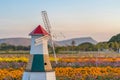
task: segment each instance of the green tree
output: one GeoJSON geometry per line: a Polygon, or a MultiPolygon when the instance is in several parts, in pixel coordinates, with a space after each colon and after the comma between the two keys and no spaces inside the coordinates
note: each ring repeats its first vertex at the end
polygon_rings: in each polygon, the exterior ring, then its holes
{"type": "Polygon", "coordinates": [[[7,50],[8,49],[7,45],[8,46],[6,43],[2,43],[0,46],[0,49],[3,50],[7,50]]]}
{"type": "Polygon", "coordinates": [[[72,39],[71,45],[74,46],[75,46],[76,42],[73,40],[72,39]]]}
{"type": "Polygon", "coordinates": [[[74,51],[76,42],[75,42],[73,39],[71,43],[72,47],[72,51],[74,51]]]}
{"type": "Polygon", "coordinates": [[[120,33],[116,35],[111,37],[112,38],[108,41],[110,42],[120,42],[120,33]]]}
{"type": "Polygon", "coordinates": [[[119,48],[119,46],[118,42],[114,42],[114,49],[116,52],[119,48]]]}
{"type": "Polygon", "coordinates": [[[94,45],[90,43],[83,43],[79,45],[79,49],[82,51],[92,51],[96,50],[95,45],[94,45]]]}

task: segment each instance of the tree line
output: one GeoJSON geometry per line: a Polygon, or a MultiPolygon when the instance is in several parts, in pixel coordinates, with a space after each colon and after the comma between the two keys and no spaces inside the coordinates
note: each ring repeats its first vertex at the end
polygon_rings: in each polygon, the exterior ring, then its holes
{"type": "Polygon", "coordinates": [[[56,52],[63,51],[99,51],[97,50],[102,51],[118,51],[120,47],[120,42],[101,42],[95,45],[90,43],[83,43],[77,46],[71,44],[71,46],[68,46],[56,47],[56,52]]]}
{"type": "Polygon", "coordinates": [[[0,45],[0,50],[3,51],[13,51],[22,50],[26,51],[30,50],[30,46],[17,46],[4,43],[3,43],[1,44],[0,45]]]}
{"type": "Polygon", "coordinates": [[[81,45],[75,46],[76,42],[74,40],[72,41],[70,46],[68,46],[56,47],[56,52],[63,51],[112,51],[119,52],[120,50],[120,34],[119,34],[112,36],[110,40],[106,42],[100,42],[96,44],[88,43],[88,42],[80,44],[81,45]]]}
{"type": "MultiPolygon", "coordinates": [[[[87,43],[83,43],[77,46],[75,46],[75,41],[74,44],[72,40],[71,45],[67,46],[65,46],[57,47],[56,45],[55,50],[56,52],[63,51],[99,51],[97,50],[103,51],[107,50],[112,51],[118,51],[116,50],[120,49],[120,42],[99,42],[99,43],[95,45],[96,44],[87,43]]],[[[3,51],[19,51],[17,50],[29,51],[30,50],[30,46],[18,46],[10,45],[5,43],[1,43],[3,44],[0,44],[0,50],[3,51]]],[[[50,46],[48,46],[50,52],[52,50],[50,46]]]]}

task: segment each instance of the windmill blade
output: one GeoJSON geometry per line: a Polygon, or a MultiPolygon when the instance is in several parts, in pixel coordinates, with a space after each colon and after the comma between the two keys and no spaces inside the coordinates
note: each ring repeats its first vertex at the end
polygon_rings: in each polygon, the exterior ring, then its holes
{"type": "Polygon", "coordinates": [[[48,33],[51,34],[51,26],[48,18],[47,13],[46,11],[42,11],[42,16],[45,27],[48,33]]]}
{"type": "Polygon", "coordinates": [[[50,40],[52,48],[54,55],[56,64],[57,64],[57,60],[55,50],[53,39],[51,30],[51,26],[49,21],[48,16],[46,11],[42,11],[42,16],[45,27],[47,31],[50,35],[50,40]]]}
{"type": "Polygon", "coordinates": [[[35,41],[35,46],[39,46],[37,45],[42,44],[42,40],[38,42],[35,41]]]}
{"type": "Polygon", "coordinates": [[[52,36],[54,39],[57,39],[57,36],[54,32],[52,36]]]}
{"type": "Polygon", "coordinates": [[[47,35],[42,37],[41,37],[35,40],[35,44],[36,46],[42,43],[43,40],[48,39],[51,37],[47,35]]]}
{"type": "Polygon", "coordinates": [[[65,38],[65,36],[61,31],[60,33],[63,38],[65,38]]]}

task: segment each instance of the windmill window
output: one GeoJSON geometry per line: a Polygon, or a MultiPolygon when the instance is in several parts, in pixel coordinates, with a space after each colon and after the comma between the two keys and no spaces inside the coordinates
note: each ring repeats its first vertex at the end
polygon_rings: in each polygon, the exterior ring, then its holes
{"type": "Polygon", "coordinates": [[[44,65],[47,65],[47,63],[44,63],[44,65]]]}

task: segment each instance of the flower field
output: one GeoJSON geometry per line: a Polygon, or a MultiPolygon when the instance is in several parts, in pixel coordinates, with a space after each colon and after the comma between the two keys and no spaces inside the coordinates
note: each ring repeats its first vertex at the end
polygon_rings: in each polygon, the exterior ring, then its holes
{"type": "MultiPolygon", "coordinates": [[[[60,68],[55,68],[55,70],[57,78],[59,78],[59,80],[92,80],[90,79],[94,80],[98,79],[99,80],[104,80],[106,79],[111,80],[109,79],[115,80],[119,80],[120,78],[120,68],[116,68],[108,67],[104,68],[98,67],[92,67],[88,68],[90,67],[79,68],[65,67],[66,68],[58,67],[60,68]]],[[[7,69],[0,69],[0,80],[21,80],[21,79],[24,69],[22,68],[16,69],[11,68],[7,69]]]]}
{"type": "MultiPolygon", "coordinates": [[[[50,60],[52,64],[54,70],[55,70],[57,78],[57,80],[120,80],[120,57],[96,57],[98,58],[92,57],[74,57],[64,56],[64,58],[60,56],[57,60],[58,60],[58,64],[55,64],[54,58],[52,57],[50,57],[50,60]]],[[[29,55],[27,54],[23,56],[24,55],[15,56],[17,55],[9,55],[9,57],[7,54],[3,56],[2,54],[0,57],[0,80],[22,80],[22,75],[29,59],[29,55]]]]}
{"type": "Polygon", "coordinates": [[[94,80],[98,79],[99,80],[103,80],[108,79],[111,80],[109,79],[116,80],[120,80],[120,68],[104,67],[106,68],[102,67],[103,68],[99,67],[89,67],[91,68],[87,67],[81,68],[83,67],[77,68],[67,67],[65,68],[55,68],[56,74],[59,78],[60,76],[60,79],[65,80],[65,79],[70,80],[92,80],[90,79],[94,80]]]}
{"type": "Polygon", "coordinates": [[[23,68],[17,69],[10,68],[8,69],[0,69],[0,80],[22,80],[21,77],[23,73],[24,69],[23,68]]]}
{"type": "Polygon", "coordinates": [[[91,57],[83,58],[75,58],[69,57],[71,58],[63,58],[59,59],[59,64],[55,65],[54,66],[54,62],[53,64],[52,62],[53,66],[62,67],[87,67],[85,66],[90,67],[97,67],[95,66],[101,67],[105,67],[109,66],[114,67],[120,67],[120,58],[113,58],[107,57],[109,58],[101,57],[103,58],[99,57],[95,58],[96,57],[89,58],[91,57]]]}

